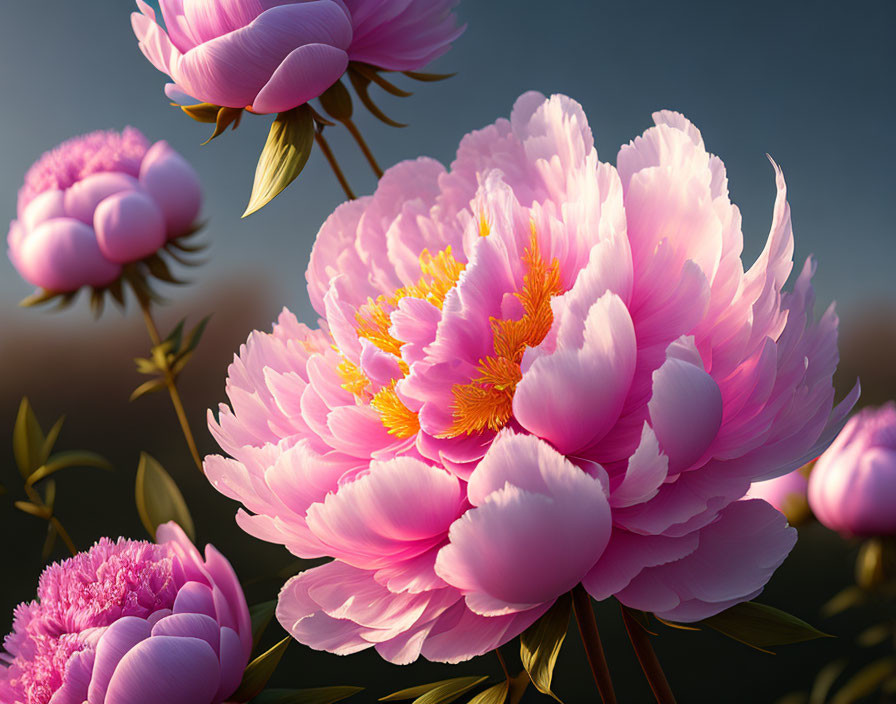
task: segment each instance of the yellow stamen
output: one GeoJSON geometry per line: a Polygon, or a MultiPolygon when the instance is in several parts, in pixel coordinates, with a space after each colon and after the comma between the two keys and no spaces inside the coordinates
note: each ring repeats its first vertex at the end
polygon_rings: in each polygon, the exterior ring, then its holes
{"type": "Polygon", "coordinates": [[[373,408],[379,412],[384,426],[388,429],[388,433],[399,438],[406,438],[414,436],[419,431],[420,427],[417,414],[406,407],[399,397],[395,389],[396,382],[394,381],[376,393],[370,403],[373,408]]]}

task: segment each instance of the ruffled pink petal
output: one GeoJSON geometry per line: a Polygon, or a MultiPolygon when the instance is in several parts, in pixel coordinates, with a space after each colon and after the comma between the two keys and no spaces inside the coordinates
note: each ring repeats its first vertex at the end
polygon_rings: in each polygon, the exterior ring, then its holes
{"type": "Polygon", "coordinates": [[[171,704],[210,704],[219,686],[220,676],[219,661],[211,647],[202,639],[186,637],[156,636],[140,642],[123,657],[116,668],[109,685],[104,704],[158,704],[164,702],[171,704]]]}
{"type": "Polygon", "coordinates": [[[169,239],[183,234],[193,226],[198,215],[202,199],[202,192],[197,174],[189,163],[162,140],[152,146],[141,163],[139,178],[140,183],[157,204],[164,216],[167,234],[169,239]]]}
{"type": "Polygon", "coordinates": [[[735,603],[752,598],[758,593],[789,553],[796,541],[796,531],[788,526],[784,516],[762,500],[736,501],[721,513],[718,520],[700,530],[698,548],[685,559],[643,570],[626,588],[616,594],[619,600],[630,607],[653,612],[670,620],[694,621],[713,615],[735,603]]]}
{"type": "Polygon", "coordinates": [[[124,656],[139,643],[151,636],[151,627],[145,620],[135,617],[124,617],[114,623],[106,629],[96,648],[96,656],[88,694],[88,701],[107,702],[107,689],[117,667],[124,656]]]}
{"type": "Polygon", "coordinates": [[[116,172],[103,172],[90,175],[74,184],[65,191],[65,208],[67,215],[89,225],[93,224],[95,211],[100,202],[112,195],[117,193],[134,191],[140,189],[137,179],[127,174],[116,172]]]}
{"type": "Polygon", "coordinates": [[[344,72],[348,64],[348,56],[344,50],[320,43],[301,46],[292,51],[277,68],[252,102],[253,112],[264,113],[283,112],[317,97],[337,81],[344,72]]]}
{"type": "Polygon", "coordinates": [[[113,262],[122,264],[140,260],[153,254],[164,245],[166,238],[166,230],[163,215],[153,199],[141,192],[131,191],[112,195],[100,202],[94,214],[94,227],[98,243],[104,257],[113,262]]]}
{"type": "Polygon", "coordinates": [[[634,328],[627,309],[621,299],[613,293],[607,293],[595,302],[582,322],[581,340],[578,345],[568,347],[561,345],[552,354],[537,358],[518,384],[513,401],[514,416],[522,426],[534,434],[547,440],[562,453],[572,453],[600,439],[615,423],[621,411],[634,373],[636,358],[636,342],[634,328]]]}
{"type": "Polygon", "coordinates": [[[449,526],[462,512],[465,500],[458,479],[442,469],[430,466],[411,458],[398,458],[388,462],[372,463],[370,473],[344,486],[309,508],[307,516],[308,526],[319,540],[330,547],[331,554],[356,567],[371,569],[385,567],[397,560],[412,558],[425,552],[443,540],[449,526]],[[408,511],[408,506],[415,506],[415,511],[408,511]]]}
{"type": "Polygon", "coordinates": [[[553,600],[576,585],[598,560],[609,540],[611,527],[610,509],[601,483],[578,468],[543,442],[531,436],[504,434],[498,437],[471,477],[469,495],[474,506],[450,527],[449,544],[441,549],[436,561],[436,573],[464,593],[469,607],[481,615],[494,616],[526,610],[553,600]]]}
{"type": "Polygon", "coordinates": [[[79,221],[71,218],[55,218],[44,223],[26,237],[17,251],[16,259],[21,274],[30,283],[50,291],[63,292],[74,291],[85,285],[104,286],[115,280],[121,273],[121,266],[106,259],[100,250],[95,233],[91,228],[79,221]]]}
{"type": "Polygon", "coordinates": [[[217,655],[220,650],[220,627],[214,619],[203,614],[189,613],[180,613],[170,615],[158,621],[152,628],[151,637],[163,636],[186,637],[198,638],[208,643],[217,655]]]}

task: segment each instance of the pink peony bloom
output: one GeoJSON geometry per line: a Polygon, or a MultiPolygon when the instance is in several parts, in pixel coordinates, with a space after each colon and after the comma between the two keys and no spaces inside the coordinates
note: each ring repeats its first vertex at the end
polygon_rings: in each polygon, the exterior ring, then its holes
{"type": "Polygon", "coordinates": [[[415,70],[446,51],[460,33],[451,10],[456,0],[239,0],[160,0],[165,29],[158,24],[154,10],[141,0],[136,0],[141,13],[132,13],[132,25],[142,51],[154,66],[174,80],[165,90],[175,101],[187,99],[262,113],[284,112],[317,97],[341,77],[352,60],[365,62],[390,70],[415,70]]]}
{"type": "Polygon", "coordinates": [[[752,484],[746,497],[762,499],[784,514],[792,525],[796,525],[804,520],[809,514],[809,509],[807,501],[808,480],[802,468],[779,477],[762,481],[752,484]]]}
{"type": "Polygon", "coordinates": [[[597,600],[614,595],[626,605],[680,621],[694,621],[756,596],[795,543],[795,534],[782,515],[762,500],[741,500],[753,481],[789,472],[814,457],[834,437],[858,390],[832,411],[837,319],[831,310],[815,323],[809,261],[788,294],[781,290],[792,269],[793,242],[782,174],[768,244],[756,263],[744,272],[739,212],[728,199],[724,166],[705,150],[698,130],[678,113],[657,112],[655,126],[619,152],[617,168],[599,161],[584,113],[570,98],[529,93],[518,99],[511,118],[464,137],[450,171],[428,158],[401,163],[387,172],[374,195],[340,205],[319,232],[307,273],[309,297],[322,318],[320,330],[309,329],[284,310],[271,335],[254,331],[230,368],[227,390],[233,408],[223,405],[210,427],[229,458],[207,457],[205,473],[221,492],[245,504],[236,518],[245,531],[304,557],[332,556],[337,560],[297,575],[281,591],[277,618],[294,637],[312,647],[345,654],[373,646],[391,662],[462,660],[495,648],[527,628],[561,595],[581,582],[597,600]]]}
{"type": "Polygon", "coordinates": [[[151,256],[171,239],[182,236],[192,228],[201,204],[201,191],[197,175],[190,165],[163,140],[151,145],[137,129],[128,127],[122,133],[99,131],[71,139],[45,154],[28,171],[18,197],[18,219],[12,222],[8,236],[9,258],[27,282],[49,291],[60,293],[75,291],[84,286],[104,287],[114,281],[122,274],[122,265],[151,256]]]}
{"type": "Polygon", "coordinates": [[[226,700],[239,685],[251,651],[252,637],[248,608],[239,583],[228,561],[212,545],[206,548],[205,561],[180,528],[172,522],[158,528],[159,544],[121,539],[116,543],[104,538],[86,552],[48,567],[40,577],[37,601],[20,604],[15,611],[13,630],[4,640],[5,652],[0,651],[0,701],[12,704],[218,704],[226,700]]]}
{"type": "Polygon", "coordinates": [[[810,505],[817,518],[826,526],[848,536],[896,535],[896,436],[896,403],[890,402],[879,408],[866,408],[852,418],[831,446],[818,460],[810,477],[808,494],[810,505]]]}

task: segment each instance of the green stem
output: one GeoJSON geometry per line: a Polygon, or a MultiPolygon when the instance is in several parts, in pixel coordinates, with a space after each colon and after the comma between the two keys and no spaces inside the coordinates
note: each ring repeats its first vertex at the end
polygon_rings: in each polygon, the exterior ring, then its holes
{"type": "Polygon", "coordinates": [[[355,140],[368,162],[378,179],[383,177],[383,172],[369,147],[357,127],[351,119],[347,119],[342,122],[355,140]]]}
{"type": "Polygon", "coordinates": [[[616,698],[603,648],[598,630],[590,596],[580,583],[572,590],[573,606],[576,621],[591,670],[601,698],[604,704],[616,704],[616,698]]]}
{"type": "Polygon", "coordinates": [[[353,200],[357,197],[352,190],[331,149],[327,141],[321,132],[317,131],[315,134],[315,138],[345,194],[349,200],[353,200]]]}
{"type": "Polygon", "coordinates": [[[642,669],[658,704],[675,704],[676,701],[651,643],[648,634],[644,629],[631,615],[626,607],[620,603],[625,627],[642,669]]]}
{"type": "MultiPolygon", "coordinates": [[[[173,373],[167,368],[163,370],[164,378],[174,409],[193,460],[198,469],[202,472],[202,463],[177,386],[173,373]]],[[[137,297],[149,335],[153,345],[158,346],[163,342],[152,316],[149,300],[138,292],[137,297]]]]}

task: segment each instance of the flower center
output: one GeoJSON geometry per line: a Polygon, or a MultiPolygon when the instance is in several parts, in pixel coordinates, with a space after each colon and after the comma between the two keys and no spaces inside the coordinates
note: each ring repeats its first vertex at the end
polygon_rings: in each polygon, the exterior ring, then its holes
{"type": "MultiPolygon", "coordinates": [[[[526,271],[521,289],[514,293],[524,311],[518,320],[491,318],[493,354],[479,360],[476,376],[467,383],[455,385],[452,390],[452,426],[438,437],[448,438],[502,428],[512,417],[512,401],[516,386],[522,378],[521,363],[526,348],[540,345],[552,327],[551,298],[563,292],[558,260],[544,261],[533,229],[531,241],[522,258],[526,271]]],[[[405,343],[391,335],[391,315],[402,298],[417,298],[430,302],[440,310],[448,293],[456,284],[466,265],[456,261],[449,247],[433,256],[427,249],[420,254],[421,277],[416,284],[396,290],[391,296],[382,295],[363,304],[356,313],[357,333],[359,338],[367,339],[379,349],[395,357],[402,376],[407,375],[409,368],[401,356],[401,348],[405,343]]],[[[396,390],[397,379],[374,392],[371,382],[358,365],[344,358],[337,369],[344,382],[342,387],[376,410],[389,433],[399,438],[413,437],[420,429],[418,415],[403,403],[396,390]]],[[[484,220],[479,233],[488,237],[488,227],[484,220]]]]}

